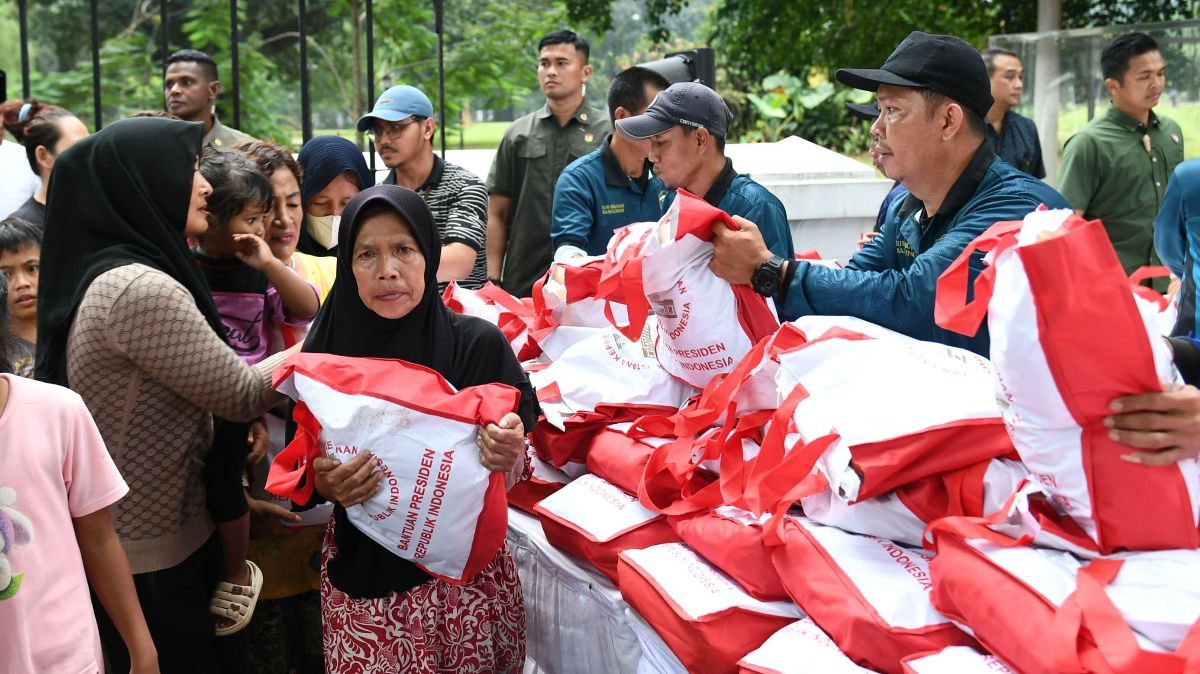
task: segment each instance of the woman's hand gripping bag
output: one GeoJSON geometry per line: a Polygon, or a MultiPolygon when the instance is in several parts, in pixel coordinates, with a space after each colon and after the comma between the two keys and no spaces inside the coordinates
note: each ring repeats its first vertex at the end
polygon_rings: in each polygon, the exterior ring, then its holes
{"type": "Polygon", "coordinates": [[[689,672],[696,674],[734,674],[741,658],[764,643],[768,637],[804,615],[791,601],[763,602],[748,595],[740,587],[682,543],[669,543],[638,550],[626,550],[619,555],[618,585],[624,598],[655,630],[689,672]]]}
{"type": "Polygon", "coordinates": [[[345,462],[364,451],[371,451],[383,476],[380,490],[366,502],[346,509],[350,523],[392,553],[413,562],[432,575],[455,583],[467,580],[491,562],[504,540],[507,524],[504,474],[489,471],[481,464],[476,440],[481,425],[495,423],[518,407],[520,392],[507,385],[491,384],[455,391],[439,374],[424,367],[396,360],[299,353],[290,358],[274,372],[275,388],[296,400],[297,436],[272,465],[266,489],[304,504],[312,498],[314,482],[313,460],[324,455],[345,462]]]}
{"type": "MultiPolygon", "coordinates": [[[[683,190],[679,190],[675,200],[656,226],[648,231],[638,228],[641,246],[626,245],[620,258],[612,252],[606,258],[605,277],[619,276],[629,311],[629,323],[624,326],[614,320],[614,325],[632,339],[640,335],[643,319],[633,298],[640,296],[658,318],[655,334],[655,347],[658,358],[667,372],[692,386],[703,388],[714,375],[729,372],[757,341],[774,333],[779,327],[778,319],[766,300],[747,285],[732,285],[715,275],[708,266],[713,256],[712,228],[717,222],[735,230],[737,226],[729,215],[683,190]]],[[[610,246],[623,242],[619,232],[610,246]]],[[[606,286],[602,279],[600,288],[615,287],[615,282],[606,286]]]]}
{"type": "Polygon", "coordinates": [[[1005,402],[1004,416],[1019,457],[1054,500],[1095,541],[1100,552],[1198,547],[1200,540],[1196,525],[1200,506],[1200,462],[1193,458],[1167,466],[1143,466],[1120,459],[1133,450],[1110,439],[1103,420],[1112,413],[1109,404],[1118,397],[1162,390],[1165,382],[1178,381],[1169,347],[1158,335],[1154,306],[1135,297],[1101,222],[1086,222],[1065,210],[1038,210],[1019,222],[999,222],[975,240],[939,279],[935,318],[941,327],[973,335],[986,313],[991,342],[990,355],[1005,402]],[[989,251],[985,268],[976,275],[972,302],[966,302],[968,268],[975,251],[989,251]]]}

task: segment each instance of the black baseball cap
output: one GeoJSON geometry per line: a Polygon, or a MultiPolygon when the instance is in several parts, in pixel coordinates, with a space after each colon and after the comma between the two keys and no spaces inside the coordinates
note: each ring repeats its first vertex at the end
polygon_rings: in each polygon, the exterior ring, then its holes
{"type": "Polygon", "coordinates": [[[845,85],[858,89],[875,92],[881,84],[929,89],[948,97],[985,118],[993,103],[987,70],[978,51],[962,39],[953,36],[929,34],[914,30],[893,52],[880,69],[838,69],[835,77],[845,85]]]}
{"type": "Polygon", "coordinates": [[[662,133],[680,125],[706,129],[711,135],[726,139],[733,114],[719,95],[707,86],[696,82],[679,82],[659,92],[643,114],[616,121],[616,130],[630,140],[643,140],[662,133]]]}

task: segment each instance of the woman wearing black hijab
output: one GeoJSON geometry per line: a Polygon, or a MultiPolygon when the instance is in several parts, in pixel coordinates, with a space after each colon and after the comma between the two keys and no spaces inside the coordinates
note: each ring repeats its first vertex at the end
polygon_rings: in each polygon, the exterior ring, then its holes
{"type": "MultiPolygon", "coordinates": [[[[227,345],[212,297],[185,240],[206,229],[206,197],[212,190],[196,168],[203,132],[200,124],[157,118],[121,120],[68,149],[57,160],[50,186],[42,258],[36,377],[69,387],[81,395],[95,419],[108,448],[131,491],[110,510],[134,575],[134,583],[165,672],[232,672],[244,670],[245,651],[239,635],[216,641],[209,603],[217,582],[221,554],[205,504],[201,473],[211,444],[213,414],[236,421],[252,421],[279,399],[270,386],[270,375],[285,353],[248,368],[227,345]]],[[[109,617],[96,605],[102,640],[113,671],[129,671],[128,655],[112,624],[124,617],[109,617]]]]}
{"type": "MultiPolygon", "coordinates": [[[[529,468],[524,452],[524,429],[532,427],[538,412],[533,390],[502,332],[488,322],[450,312],[439,299],[436,276],[442,246],[427,206],[417,193],[395,186],[377,186],[360,193],[347,204],[339,238],[337,279],[305,342],[304,350],[345,356],[398,358],[436,370],[456,389],[491,383],[511,384],[523,393],[519,411],[480,431],[481,462],[491,470],[507,473],[510,486],[529,468]]],[[[461,586],[438,580],[371,540],[347,521],[345,508],[367,500],[378,488],[380,475],[366,453],[345,464],[324,457],[314,461],[317,493],[338,504],[327,536],[322,588],[326,671],[332,674],[347,672],[519,672],[524,664],[524,605],[515,563],[504,548],[485,569],[461,586]]]]}

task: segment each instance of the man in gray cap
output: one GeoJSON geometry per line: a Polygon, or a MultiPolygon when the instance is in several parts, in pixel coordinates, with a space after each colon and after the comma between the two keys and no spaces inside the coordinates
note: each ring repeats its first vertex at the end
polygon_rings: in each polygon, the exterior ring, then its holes
{"type": "MultiPolygon", "coordinates": [[[[853,256],[844,269],[832,269],[772,255],[754,223],[743,221],[739,232],[716,228],[714,272],[732,283],[749,283],[762,294],[775,297],[782,320],[813,314],[856,316],[913,337],[953,345],[987,355],[990,341],[985,328],[972,338],[943,329],[934,323],[936,279],[979,234],[998,221],[1021,219],[1042,203],[1051,208],[1070,208],[1054,189],[999,160],[985,136],[984,119],[993,102],[987,70],[977,51],[959,38],[913,31],[879,69],[840,69],[836,79],[851,87],[876,92],[880,114],[870,129],[882,171],[910,191],[893,203],[879,235],[853,256]]],[[[982,253],[971,260],[971,282],[982,267],[982,253]]]]}
{"type": "Polygon", "coordinates": [[[357,129],[371,135],[377,151],[390,171],[383,182],[409,188],[421,195],[430,208],[442,242],[441,259],[437,275],[440,289],[452,279],[466,289],[476,289],[487,283],[486,236],[488,200],[487,189],[478,177],[464,168],[443,160],[433,152],[432,143],[436,125],[432,104],[424,93],[412,86],[396,85],[383,92],[370,112],[358,120],[357,129]]]}
{"type": "Polygon", "coordinates": [[[643,114],[619,120],[615,124],[618,133],[633,141],[650,140],[649,160],[653,163],[654,173],[670,189],[680,188],[698,196],[727,213],[758,223],[767,249],[780,257],[791,259],[794,255],[793,241],[783,205],[771,192],[748,177],[737,173],[724,153],[727,133],[734,116],[719,95],[703,84],[692,82],[675,83],[659,93],[643,114]]]}

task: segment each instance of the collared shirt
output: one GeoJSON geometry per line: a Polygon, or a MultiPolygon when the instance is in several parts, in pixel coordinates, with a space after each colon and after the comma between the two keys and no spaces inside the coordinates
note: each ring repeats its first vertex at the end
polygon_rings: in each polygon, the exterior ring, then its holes
{"type": "Polygon", "coordinates": [[[508,236],[501,277],[503,287],[517,297],[530,296],[534,282],[544,274],[552,260],[550,224],[555,184],[566,165],[592,151],[612,129],[607,116],[591,107],[584,101],[565,126],[560,126],[547,104],[539,110],[519,118],[507,129],[496,154],[486,182],[488,193],[511,199],[507,229],[508,236]]]}
{"type": "MultiPolygon", "coordinates": [[[[443,246],[456,242],[467,245],[476,252],[475,262],[469,274],[458,282],[459,286],[468,289],[480,289],[487,281],[486,254],[486,226],[488,214],[487,190],[481,180],[465,168],[442,160],[440,156],[433,154],[434,163],[430,174],[415,191],[421,195],[430,209],[443,246]]],[[[396,175],[392,169],[382,183],[396,185],[396,175]]],[[[446,283],[439,283],[439,290],[444,290],[446,283]]]]}
{"type": "Polygon", "coordinates": [[[255,141],[256,139],[240,131],[224,125],[220,121],[214,114],[213,125],[203,139],[203,146],[211,146],[219,150],[225,150],[232,149],[243,143],[255,141]]]}
{"type": "Polygon", "coordinates": [[[768,248],[773,253],[787,260],[795,258],[795,250],[785,210],[781,201],[767,189],[747,176],[737,173],[733,168],[731,159],[726,158],[722,172],[704,196],[705,201],[729,214],[743,217],[757,225],[768,248]]]}
{"type": "Polygon", "coordinates": [[[655,221],[661,216],[665,187],[660,179],[651,175],[651,162],[645,161],[641,178],[633,179],[626,175],[610,146],[612,137],[609,133],[598,149],[571,163],[560,175],[555,189],[551,223],[551,237],[555,251],[563,245],[577,246],[589,255],[603,255],[615,229],[634,222],[655,221]]]}
{"type": "MultiPolygon", "coordinates": [[[[1041,203],[1051,208],[1067,208],[1067,201],[1048,185],[998,159],[985,140],[947,193],[937,213],[930,217],[924,213],[924,204],[912,194],[895,200],[879,235],[855,254],[844,269],[831,269],[802,261],[794,262],[776,303],[782,320],[792,320],[805,315],[852,315],[916,338],[965,348],[987,356],[990,341],[985,326],[971,338],[941,328],[934,323],[934,304],[937,279],[974,239],[998,221],[1021,219],[1041,203]]],[[[971,282],[983,267],[981,252],[970,259],[971,282]]]]}
{"type": "Polygon", "coordinates": [[[985,123],[987,137],[999,157],[1016,168],[1041,180],[1046,175],[1036,125],[1031,120],[1008,109],[1003,119],[1000,132],[998,134],[990,122],[985,123]]]}
{"type": "Polygon", "coordinates": [[[1179,125],[1167,118],[1150,113],[1149,124],[1145,125],[1112,106],[1104,115],[1096,118],[1066,142],[1059,177],[1059,189],[1075,209],[1083,210],[1085,218],[1102,220],[1127,274],[1142,266],[1158,263],[1153,247],[1153,222],[1160,208],[1171,174],[1184,157],[1183,135],[1179,125]]]}

